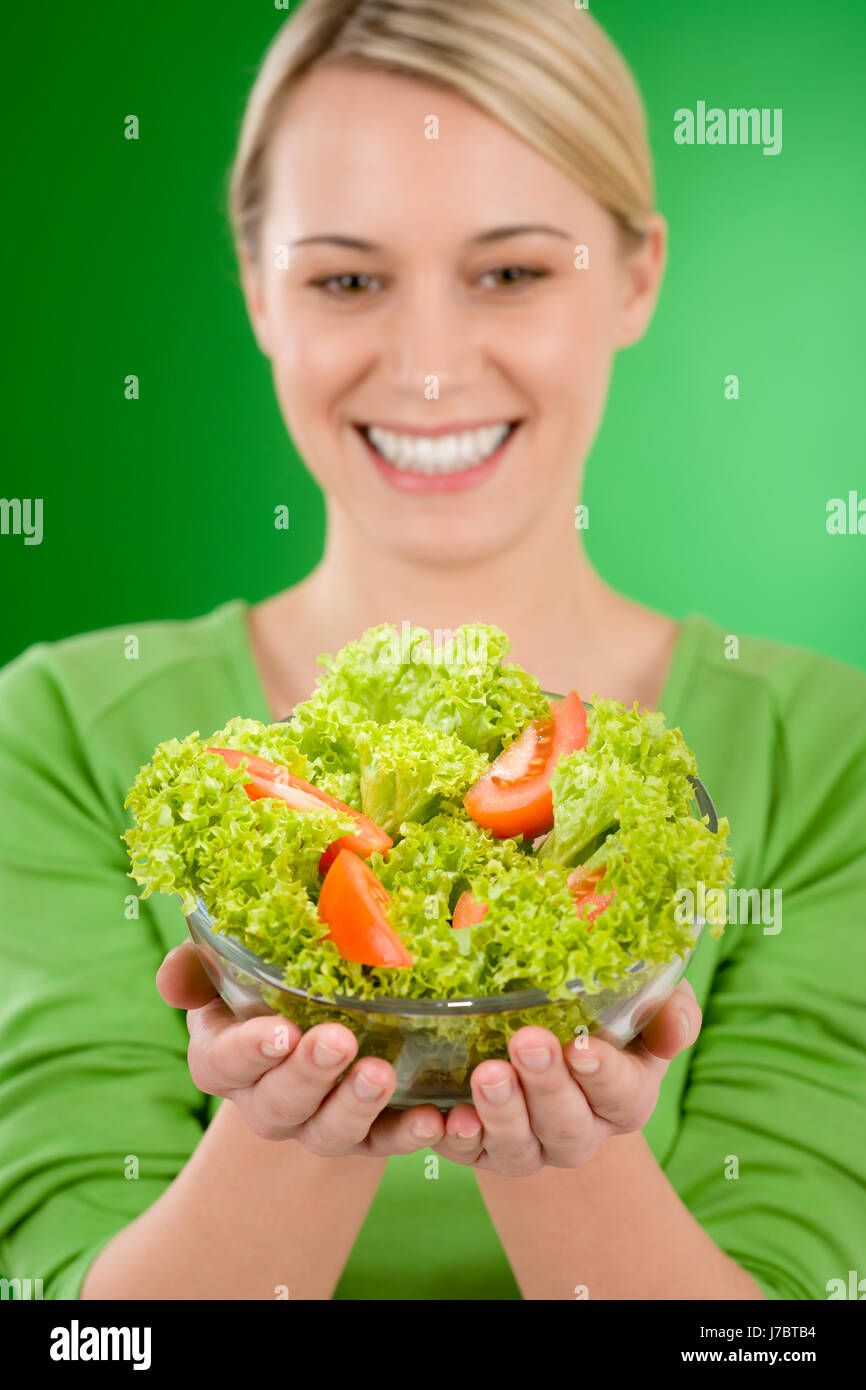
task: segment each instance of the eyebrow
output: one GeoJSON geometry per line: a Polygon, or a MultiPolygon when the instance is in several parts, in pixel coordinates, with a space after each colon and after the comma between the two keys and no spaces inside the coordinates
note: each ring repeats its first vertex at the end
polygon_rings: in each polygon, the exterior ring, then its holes
{"type": "MultiPolygon", "coordinates": [[[[572,241],[573,239],[568,232],[545,225],[523,224],[496,228],[477,234],[469,239],[471,244],[486,244],[494,241],[531,233],[542,233],[552,235],[572,241]]],[[[385,250],[384,246],[358,238],[335,233],[331,234],[319,234],[297,239],[290,244],[295,247],[315,243],[325,242],[367,252],[380,252],[385,250]]]]}

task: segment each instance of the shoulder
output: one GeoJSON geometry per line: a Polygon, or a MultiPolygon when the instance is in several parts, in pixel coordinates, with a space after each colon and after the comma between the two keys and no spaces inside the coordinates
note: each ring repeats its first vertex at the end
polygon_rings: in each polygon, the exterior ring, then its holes
{"type": "Polygon", "coordinates": [[[799,646],[727,629],[702,615],[692,615],[688,621],[694,634],[696,676],[725,687],[733,695],[767,703],[777,721],[806,728],[815,739],[828,732],[834,718],[846,720],[847,731],[866,737],[866,673],[836,658],[799,646]]]}
{"type": "Polygon", "coordinates": [[[796,857],[800,876],[843,859],[866,854],[866,674],[843,661],[799,646],[724,630],[720,625],[702,617],[690,620],[696,638],[690,682],[691,699],[701,707],[704,737],[714,728],[723,750],[731,784],[766,787],[766,867],[777,869],[791,856],[796,857]]]}
{"type": "Polygon", "coordinates": [[[132,622],[52,642],[35,643],[0,671],[0,733],[6,742],[18,730],[26,730],[28,743],[41,735],[59,735],[61,728],[73,729],[82,742],[114,723],[132,729],[143,721],[139,712],[149,711],[159,725],[159,709],[175,708],[181,718],[185,704],[194,712],[197,698],[205,691],[230,687],[233,668],[242,654],[245,604],[235,599],[201,617],[185,620],[132,622]]]}

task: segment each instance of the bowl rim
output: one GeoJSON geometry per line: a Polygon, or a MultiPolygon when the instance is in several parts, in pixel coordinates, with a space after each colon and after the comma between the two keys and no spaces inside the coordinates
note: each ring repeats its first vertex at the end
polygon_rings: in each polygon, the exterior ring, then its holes
{"type": "MultiPolygon", "coordinates": [[[[534,986],[503,994],[450,999],[383,996],[375,999],[363,999],[356,996],[336,994],[331,998],[314,994],[300,987],[287,985],[274,967],[229,934],[216,931],[202,898],[197,896],[197,905],[186,917],[189,932],[194,941],[196,930],[217,953],[262,983],[303,1000],[368,1013],[414,1016],[432,1016],[454,1014],[487,1014],[570,1002],[567,998],[551,999],[548,991],[534,986]]],[[[718,832],[718,816],[712,798],[699,777],[689,775],[700,814],[696,819],[708,818],[708,828],[712,834],[718,832]]],[[[690,922],[696,929],[692,943],[683,957],[676,954],[665,963],[652,963],[664,968],[683,958],[687,964],[701,935],[705,919],[694,917],[690,922]]],[[[588,994],[581,980],[577,979],[564,984],[574,999],[588,994]]],[[[650,968],[643,959],[625,968],[625,976],[635,976],[650,968]]],[[[562,695],[542,690],[547,699],[564,699],[562,695]]],[[[582,699],[585,709],[593,709],[592,703],[582,699]]],[[[277,722],[289,722],[293,716],[289,715],[277,722]]]]}
{"type": "MultiPolygon", "coordinates": [[[[332,998],[315,994],[301,987],[287,985],[276,970],[232,935],[216,931],[204,903],[199,896],[195,909],[185,914],[189,933],[195,943],[197,933],[222,957],[265,985],[302,1000],[362,1013],[413,1016],[437,1016],[499,1013],[547,1005],[558,1005],[570,1002],[568,998],[551,998],[547,990],[536,987],[495,995],[461,997],[453,999],[382,996],[372,999],[336,993],[332,998]]],[[[694,951],[702,932],[704,919],[692,918],[691,923],[696,929],[691,945],[681,957],[678,953],[665,962],[636,961],[625,969],[626,976],[637,976],[657,965],[661,971],[680,959],[687,962],[694,951]]],[[[581,980],[573,980],[564,986],[575,999],[588,994],[581,980]]],[[[616,986],[604,986],[592,994],[607,992],[616,986]]]]}

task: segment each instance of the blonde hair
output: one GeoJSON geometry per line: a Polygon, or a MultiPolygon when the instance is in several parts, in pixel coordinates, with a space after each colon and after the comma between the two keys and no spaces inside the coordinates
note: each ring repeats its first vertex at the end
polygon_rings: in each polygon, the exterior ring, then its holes
{"type": "Polygon", "coordinates": [[[229,211],[236,243],[257,260],[260,226],[266,202],[266,154],[285,97],[313,65],[326,63],[388,71],[438,85],[462,96],[498,120],[570,176],[615,216],[629,244],[643,239],[655,199],[652,168],[643,103],[633,75],[616,47],[586,10],[576,8],[572,0],[365,0],[307,0],[281,27],[267,50],[247,102],[229,183],[229,211]]]}

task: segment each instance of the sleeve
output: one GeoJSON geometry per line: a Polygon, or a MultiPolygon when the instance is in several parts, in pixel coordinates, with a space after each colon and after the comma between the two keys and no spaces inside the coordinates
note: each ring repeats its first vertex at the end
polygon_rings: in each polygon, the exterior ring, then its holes
{"type": "Polygon", "coordinates": [[[185,1060],[188,1037],[183,1014],[165,1006],[153,979],[164,953],[154,913],[144,904],[129,905],[136,888],[127,875],[122,807],[106,806],[69,710],[61,669],[46,647],[36,647],[0,675],[0,1276],[41,1281],[44,1299],[75,1299],[95,1254],[160,1196],[195,1148],[206,1122],[206,1100],[192,1083],[185,1060]]]}
{"type": "Polygon", "coordinates": [[[689,1071],[679,1135],[664,1168],[679,1195],[716,1243],[751,1274],[769,1299],[821,1300],[847,1296],[851,1270],[866,1274],[866,1010],[863,993],[866,970],[866,682],[853,671],[833,716],[832,682],[812,700],[803,692],[797,726],[781,724],[775,755],[776,798],[761,884],[743,885],[768,891],[761,924],[747,921],[738,901],[737,943],[716,974],[689,1071]]]}

